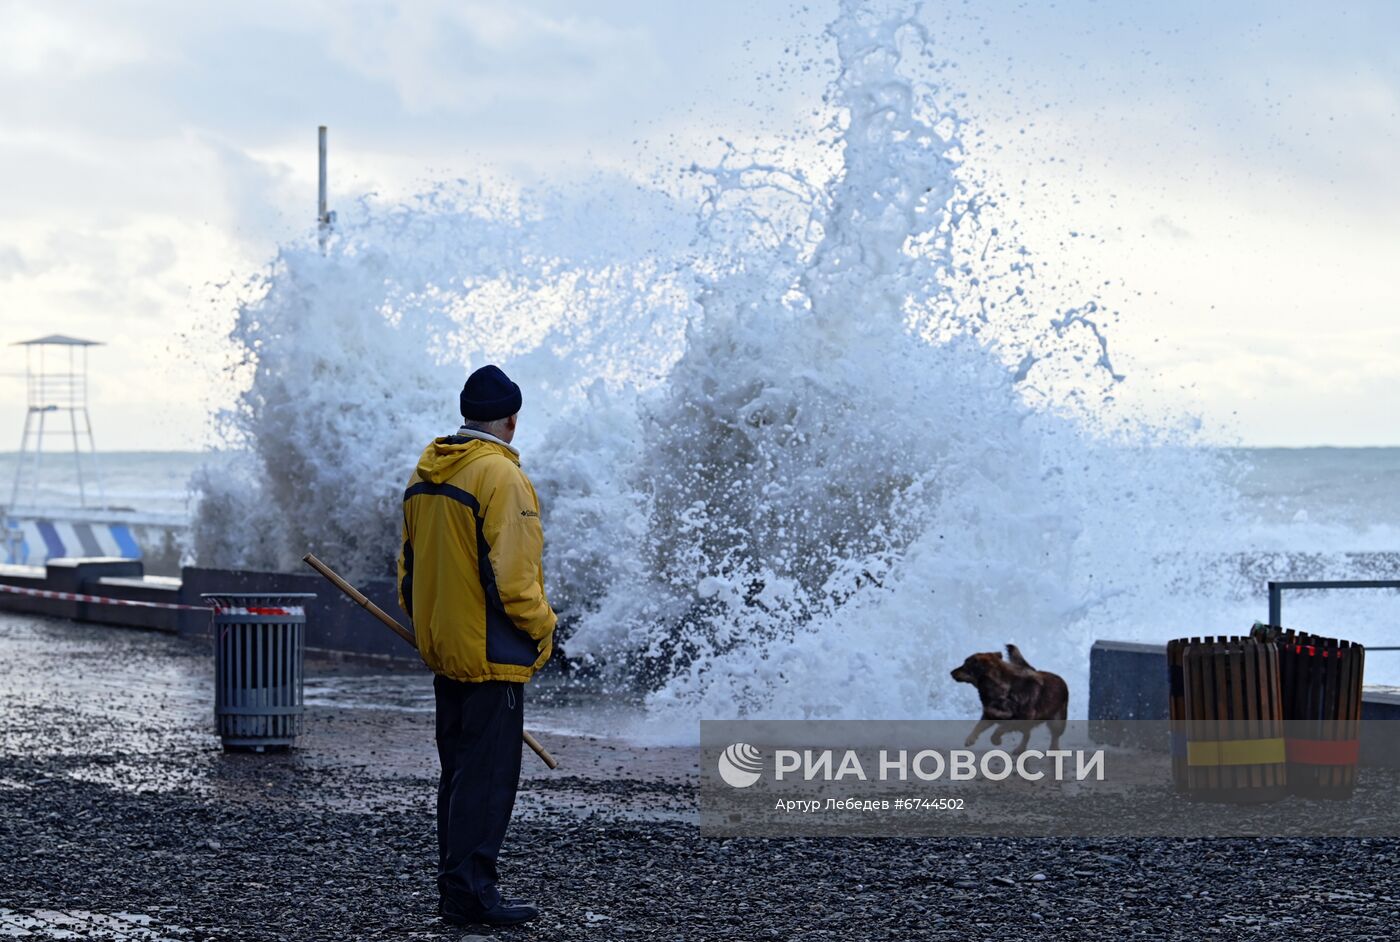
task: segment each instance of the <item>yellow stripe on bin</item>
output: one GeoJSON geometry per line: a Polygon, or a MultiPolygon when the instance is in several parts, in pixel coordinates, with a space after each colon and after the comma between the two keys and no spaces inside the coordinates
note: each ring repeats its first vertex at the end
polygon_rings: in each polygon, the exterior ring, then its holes
{"type": "Polygon", "coordinates": [[[1211,741],[1187,741],[1187,766],[1227,766],[1282,763],[1286,760],[1285,740],[1281,738],[1211,741]]]}

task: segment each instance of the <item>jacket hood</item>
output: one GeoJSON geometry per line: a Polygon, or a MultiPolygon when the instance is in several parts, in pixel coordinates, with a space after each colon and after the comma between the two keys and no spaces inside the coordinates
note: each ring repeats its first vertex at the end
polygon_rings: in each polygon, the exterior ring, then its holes
{"type": "Polygon", "coordinates": [[[504,456],[519,466],[518,456],[510,446],[495,440],[487,440],[458,434],[434,439],[422,453],[417,466],[417,472],[422,480],[432,483],[443,483],[467,465],[482,458],[494,455],[504,456]]]}

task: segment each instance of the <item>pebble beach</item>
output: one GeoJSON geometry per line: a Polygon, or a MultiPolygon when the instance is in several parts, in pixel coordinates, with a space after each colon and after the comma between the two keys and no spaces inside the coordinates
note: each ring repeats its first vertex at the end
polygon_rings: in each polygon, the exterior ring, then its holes
{"type": "MultiPolygon", "coordinates": [[[[0,623],[0,937],[211,940],[470,939],[436,918],[433,715],[415,707],[430,678],[411,664],[309,658],[307,725],[296,749],[282,754],[224,754],[213,731],[208,687],[212,666],[204,641],[6,614],[0,623]],[[335,699],[326,690],[376,690],[377,702],[335,699]]],[[[708,839],[698,833],[694,750],[539,731],[562,763],[553,773],[529,756],[501,867],[506,892],[538,901],[544,914],[534,925],[481,934],[519,939],[830,940],[1168,938],[1281,939],[1311,934],[1368,939],[1390,938],[1400,899],[1393,881],[1400,841],[1355,839],[1222,840],[708,839]]]]}

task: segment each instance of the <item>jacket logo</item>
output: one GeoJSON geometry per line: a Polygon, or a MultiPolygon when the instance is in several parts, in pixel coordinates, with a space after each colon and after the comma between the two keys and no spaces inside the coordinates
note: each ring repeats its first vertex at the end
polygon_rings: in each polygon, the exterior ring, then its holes
{"type": "Polygon", "coordinates": [[[519,514],[523,517],[537,517],[539,516],[537,512],[530,510],[521,510],[519,514]]]}

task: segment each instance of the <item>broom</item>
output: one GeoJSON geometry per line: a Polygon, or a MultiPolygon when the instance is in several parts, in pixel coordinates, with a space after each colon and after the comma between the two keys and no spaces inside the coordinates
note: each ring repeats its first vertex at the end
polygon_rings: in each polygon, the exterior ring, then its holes
{"type": "MultiPolygon", "coordinates": [[[[416,650],[416,637],[411,629],[405,627],[375,604],[312,554],[308,554],[303,557],[304,561],[338,588],[350,598],[377,618],[386,626],[416,650]]],[[[527,731],[522,731],[523,740],[551,770],[558,768],[558,761],[527,731]]]]}

